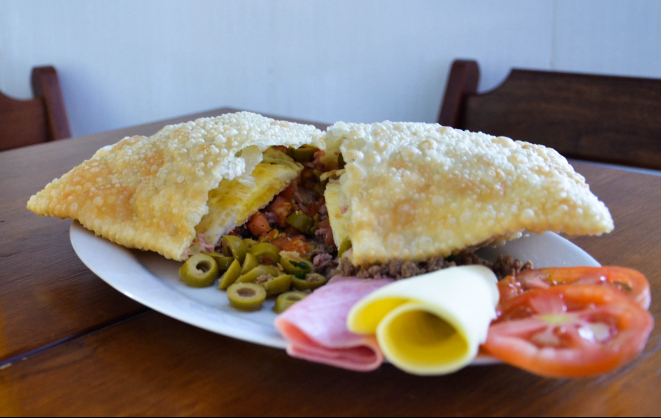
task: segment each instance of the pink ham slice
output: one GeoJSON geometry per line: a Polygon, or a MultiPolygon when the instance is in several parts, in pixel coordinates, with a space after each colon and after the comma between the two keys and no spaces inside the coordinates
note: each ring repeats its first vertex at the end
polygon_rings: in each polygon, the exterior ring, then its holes
{"type": "Polygon", "coordinates": [[[355,371],[366,372],[378,369],[384,361],[384,357],[374,337],[357,335],[350,332],[346,325],[348,315],[353,306],[367,295],[384,286],[394,282],[390,279],[368,280],[353,278],[333,278],[327,285],[319,289],[302,301],[291,307],[276,319],[275,326],[289,344],[287,351],[289,355],[293,357],[355,371]]]}

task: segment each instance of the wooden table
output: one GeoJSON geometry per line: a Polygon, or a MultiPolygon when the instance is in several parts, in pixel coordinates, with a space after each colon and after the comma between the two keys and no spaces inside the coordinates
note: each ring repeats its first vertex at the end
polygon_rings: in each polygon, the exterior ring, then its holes
{"type": "MultiPolygon", "coordinates": [[[[598,378],[579,380],[547,380],[506,366],[472,367],[447,377],[423,378],[409,376],[388,365],[371,374],[354,373],[289,358],[283,351],[257,346],[206,332],[142,307],[106,285],[80,262],[69,244],[69,221],[38,217],[24,209],[30,196],[104,146],[131,134],[150,135],[167,123],[228,112],[228,108],[210,112],[101,134],[0,153],[0,415],[204,415],[594,415],[661,415],[661,332],[657,325],[643,355],[625,368],[598,378]]],[[[661,310],[661,177],[633,173],[574,161],[575,168],[586,177],[594,192],[609,206],[618,229],[607,237],[572,239],[602,263],[629,266],[643,271],[653,284],[652,312],[657,321],[661,310]]]]}

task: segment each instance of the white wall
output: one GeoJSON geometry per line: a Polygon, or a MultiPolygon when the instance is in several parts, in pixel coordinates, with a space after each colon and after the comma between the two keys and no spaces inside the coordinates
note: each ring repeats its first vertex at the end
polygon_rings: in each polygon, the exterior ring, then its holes
{"type": "Polygon", "coordinates": [[[0,0],[0,90],[15,97],[30,98],[29,75],[32,66],[50,64],[58,68],[74,135],[82,135],[225,106],[239,107],[267,113],[332,122],[339,120],[371,122],[385,119],[435,122],[451,62],[458,57],[478,59],[482,70],[481,91],[496,87],[513,67],[536,68],[653,77],[661,77],[661,0],[409,0],[405,1],[383,0],[126,0],[104,1],[74,0],[0,0]]]}

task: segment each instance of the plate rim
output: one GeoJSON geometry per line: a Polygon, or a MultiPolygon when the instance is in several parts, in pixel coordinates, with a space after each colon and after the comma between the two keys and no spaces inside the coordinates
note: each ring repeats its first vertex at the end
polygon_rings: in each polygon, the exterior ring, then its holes
{"type": "MultiPolygon", "coordinates": [[[[286,342],[283,338],[275,339],[261,334],[257,335],[236,327],[225,327],[221,324],[217,324],[213,326],[204,321],[199,320],[193,321],[187,318],[185,314],[181,315],[173,314],[172,310],[165,309],[163,306],[153,302],[153,299],[147,298],[140,294],[135,294],[123,287],[118,285],[117,281],[108,279],[99,273],[98,269],[81,255],[82,250],[78,247],[79,241],[74,238],[74,234],[79,232],[94,236],[91,238],[101,239],[111,245],[118,247],[117,249],[123,252],[140,266],[145,273],[158,279],[155,275],[139,262],[132,250],[113,243],[98,236],[75,220],[71,225],[70,230],[70,238],[73,249],[80,261],[99,278],[111,287],[127,297],[157,312],[192,326],[198,327],[207,331],[255,344],[283,350],[287,348],[286,342]]],[[[194,304],[200,305],[204,308],[211,309],[175,291],[172,291],[180,297],[194,304]]],[[[231,317],[232,320],[238,322],[248,321],[235,317],[231,317]]]]}

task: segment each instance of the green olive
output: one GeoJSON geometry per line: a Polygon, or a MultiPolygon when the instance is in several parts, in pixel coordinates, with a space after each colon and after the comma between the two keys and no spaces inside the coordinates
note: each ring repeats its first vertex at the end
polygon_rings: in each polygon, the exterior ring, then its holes
{"type": "Polygon", "coordinates": [[[277,246],[269,243],[260,243],[250,248],[250,253],[261,263],[278,263],[280,259],[280,252],[277,246]]]}
{"type": "Polygon", "coordinates": [[[317,148],[305,146],[300,148],[292,150],[292,156],[295,161],[301,163],[309,162],[313,160],[314,155],[317,151],[317,148]]]}
{"type": "Polygon", "coordinates": [[[230,286],[235,283],[241,274],[241,266],[238,260],[234,260],[230,266],[227,270],[221,277],[219,281],[219,290],[226,290],[230,286]]]}
{"type": "Polygon", "coordinates": [[[312,263],[302,259],[299,261],[290,260],[283,256],[282,256],[280,260],[280,264],[281,264],[285,272],[291,274],[302,273],[306,273],[310,272],[312,267],[312,263]]]}
{"type": "Polygon", "coordinates": [[[267,292],[268,297],[286,292],[291,288],[292,279],[292,275],[282,275],[278,277],[271,277],[267,280],[263,281],[258,280],[257,283],[264,287],[267,292]]]}
{"type": "Polygon", "coordinates": [[[178,272],[182,282],[189,286],[199,288],[207,287],[211,286],[218,276],[219,272],[218,266],[215,260],[210,256],[206,254],[197,254],[188,259],[182,266],[178,272]]]}
{"type": "Polygon", "coordinates": [[[286,222],[303,233],[308,234],[313,226],[314,222],[313,218],[312,218],[301,211],[297,211],[287,216],[286,222]]]}
{"type": "Polygon", "coordinates": [[[264,276],[276,277],[280,275],[280,271],[276,268],[272,266],[267,266],[261,265],[242,275],[235,281],[238,283],[255,283],[259,277],[264,276]]]}
{"type": "Polygon", "coordinates": [[[214,258],[214,259],[217,263],[220,271],[224,271],[228,269],[234,260],[234,258],[232,257],[228,257],[218,253],[213,252],[215,253],[211,253],[208,255],[214,258]]]}
{"type": "Polygon", "coordinates": [[[242,275],[247,273],[253,269],[259,266],[259,262],[255,256],[250,253],[247,253],[243,263],[241,273],[242,275]]]}
{"type": "MultiPolygon", "coordinates": [[[[318,212],[313,218],[314,222],[314,224],[310,230],[310,234],[314,235],[318,229],[319,228],[319,224],[321,221],[321,216],[318,212]]],[[[323,195],[324,193],[324,191],[323,188],[320,194],[323,195]]]]}
{"type": "Polygon", "coordinates": [[[347,251],[352,248],[352,243],[350,239],[349,238],[345,238],[340,245],[338,252],[338,258],[341,258],[343,254],[347,251]]]}
{"type": "Polygon", "coordinates": [[[261,309],[262,305],[266,298],[267,294],[265,289],[259,285],[251,283],[236,283],[228,288],[227,293],[228,298],[232,307],[239,310],[246,311],[255,311],[261,309]]]}
{"type": "Polygon", "coordinates": [[[302,300],[308,296],[306,293],[298,291],[282,293],[277,299],[275,304],[274,311],[275,313],[280,314],[293,305],[298,302],[302,300]]]}
{"type": "Polygon", "coordinates": [[[327,280],[324,276],[320,274],[313,273],[305,276],[305,280],[295,276],[292,280],[293,287],[297,290],[301,291],[308,290],[314,290],[326,284],[327,280]]]}
{"type": "Polygon", "coordinates": [[[229,235],[222,238],[222,248],[224,256],[232,256],[236,259],[241,263],[244,261],[247,251],[246,247],[241,238],[235,236],[231,236],[229,235]]]}
{"type": "Polygon", "coordinates": [[[251,248],[257,244],[258,244],[258,242],[252,239],[248,238],[244,239],[243,238],[243,242],[246,247],[246,248],[249,252],[251,248]]]}

